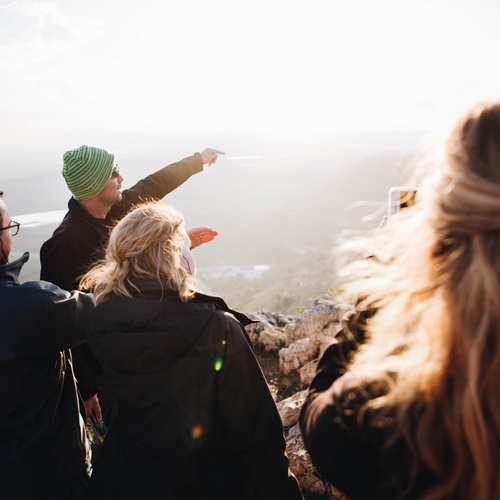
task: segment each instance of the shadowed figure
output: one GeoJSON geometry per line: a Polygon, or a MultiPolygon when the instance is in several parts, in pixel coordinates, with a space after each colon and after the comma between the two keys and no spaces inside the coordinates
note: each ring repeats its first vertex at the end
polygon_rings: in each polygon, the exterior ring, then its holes
{"type": "Polygon", "coordinates": [[[11,219],[5,203],[0,199],[0,498],[6,500],[82,500],[89,476],[90,452],[86,438],[83,405],[80,401],[73,372],[70,349],[83,344],[85,340],[82,324],[82,314],[94,306],[93,297],[79,292],[67,292],[48,282],[38,280],[19,284],[19,273],[29,258],[28,252],[14,262],[8,263],[13,241],[20,229],[20,224],[11,219]]]}
{"type": "Polygon", "coordinates": [[[457,123],[446,144],[446,156],[423,181],[418,192],[419,202],[388,221],[381,232],[386,234],[386,243],[374,258],[353,263],[351,267],[353,281],[347,289],[356,292],[360,298],[354,314],[346,320],[336,339],[323,355],[301,414],[301,422],[305,443],[318,470],[333,484],[354,499],[484,500],[500,498],[500,395],[498,386],[500,368],[500,103],[477,106],[457,123]]]}
{"type": "Polygon", "coordinates": [[[118,400],[118,415],[105,441],[90,484],[89,497],[93,499],[249,499],[290,500],[302,498],[297,482],[289,471],[281,420],[244,327],[252,321],[244,315],[228,308],[222,299],[195,292],[194,265],[181,213],[171,207],[149,204],[136,209],[119,222],[111,234],[104,263],[90,271],[83,279],[82,286],[94,290],[97,307],[84,318],[90,348],[102,367],[106,383],[118,400]]]}
{"type": "MultiPolygon", "coordinates": [[[[115,223],[126,215],[131,208],[146,201],[158,201],[187,181],[192,176],[202,171],[205,164],[212,165],[223,152],[210,148],[163,168],[141,180],[129,189],[122,191],[123,176],[117,164],[115,155],[103,149],[84,145],[63,155],[63,175],[72,196],[68,203],[68,211],[63,220],[50,239],[43,244],[40,251],[41,269],[41,279],[49,281],[66,290],[78,289],[81,276],[90,269],[91,265],[102,258],[111,231],[115,223]]],[[[97,395],[98,390],[105,422],[110,427],[115,413],[115,406],[103,382],[101,368],[84,344],[73,351],[73,362],[79,390],[84,400],[87,417],[93,412],[101,412],[97,395]]],[[[187,229],[194,247],[213,240],[218,232],[208,227],[196,227],[187,229]]]]}

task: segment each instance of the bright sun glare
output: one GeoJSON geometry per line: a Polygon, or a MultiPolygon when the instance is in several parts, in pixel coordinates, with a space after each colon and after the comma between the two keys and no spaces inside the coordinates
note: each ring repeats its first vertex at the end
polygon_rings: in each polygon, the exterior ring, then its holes
{"type": "Polygon", "coordinates": [[[479,100],[498,97],[499,69],[495,62],[500,43],[489,34],[497,31],[492,23],[498,18],[499,4],[486,0],[473,3],[447,0],[404,2],[397,0],[363,0],[341,1],[255,0],[249,1],[213,0],[209,2],[148,0],[142,2],[90,0],[84,3],[16,0],[0,3],[0,53],[2,105],[2,136],[16,142],[19,135],[76,130],[121,130],[151,132],[206,130],[274,130],[278,131],[368,129],[423,129],[431,127],[437,119],[458,111],[479,100]]]}

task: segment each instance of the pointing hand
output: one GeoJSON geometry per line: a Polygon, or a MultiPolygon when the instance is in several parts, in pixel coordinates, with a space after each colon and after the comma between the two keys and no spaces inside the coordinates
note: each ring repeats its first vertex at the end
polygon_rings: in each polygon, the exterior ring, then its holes
{"type": "Polygon", "coordinates": [[[220,154],[224,155],[225,153],[215,149],[210,148],[206,148],[205,150],[200,153],[204,165],[208,163],[209,166],[213,164],[217,161],[218,155],[220,154]]]}

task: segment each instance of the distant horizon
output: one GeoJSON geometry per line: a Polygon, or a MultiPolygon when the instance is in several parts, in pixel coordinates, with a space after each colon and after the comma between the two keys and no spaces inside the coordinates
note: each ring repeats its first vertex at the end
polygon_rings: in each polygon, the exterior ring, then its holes
{"type": "Polygon", "coordinates": [[[2,95],[0,133],[5,143],[23,147],[25,140],[42,140],[47,132],[62,135],[91,133],[193,134],[248,133],[319,133],[323,131],[398,130],[428,130],[438,123],[451,121],[476,102],[499,98],[500,69],[494,63],[500,48],[495,22],[500,16],[500,4],[492,0],[422,0],[418,3],[393,0],[334,2],[323,0],[306,4],[298,0],[235,2],[228,0],[168,2],[148,0],[138,3],[125,0],[71,2],[0,0],[0,65],[3,75],[0,85],[2,95]]]}
{"type": "MultiPolygon", "coordinates": [[[[352,0],[348,2],[285,0],[226,0],[167,2],[160,0],[89,0],[85,2],[49,0],[0,0],[0,95],[0,185],[12,216],[53,213],[49,224],[22,227],[14,243],[14,251],[30,250],[35,255],[57,225],[57,217],[65,211],[70,194],[61,175],[63,153],[87,143],[115,153],[127,188],[150,173],[210,146],[227,154],[164,199],[183,211],[188,225],[209,225],[220,231],[215,241],[196,250],[199,267],[223,264],[238,266],[275,265],[268,276],[282,286],[292,268],[299,277],[307,265],[318,276],[314,286],[326,286],[325,271],[331,264],[328,253],[345,231],[371,231],[385,208],[388,188],[407,179],[411,158],[429,145],[440,144],[456,118],[478,102],[499,99],[500,68],[496,63],[500,49],[497,25],[500,17],[500,2],[493,0],[421,0],[417,2],[352,0]]],[[[219,289],[238,291],[238,278],[222,277],[216,282],[219,289]]],[[[282,303],[271,283],[260,280],[268,301],[282,303]]],[[[32,258],[23,272],[36,276],[38,263],[32,258]]]]}
{"type": "MultiPolygon", "coordinates": [[[[304,131],[272,132],[257,130],[236,130],[201,132],[203,131],[178,131],[166,133],[107,131],[70,131],[63,133],[47,132],[23,137],[23,151],[19,150],[19,144],[0,144],[0,172],[3,178],[13,178],[13,173],[6,164],[13,161],[17,167],[23,166],[28,170],[36,170],[39,166],[31,161],[57,161],[62,165],[62,157],[65,151],[85,144],[103,148],[115,154],[127,154],[127,151],[117,151],[111,146],[125,143],[133,152],[147,153],[152,146],[157,154],[160,148],[168,155],[183,149],[187,155],[196,146],[223,147],[211,142],[224,142],[223,146],[228,146],[231,141],[238,140],[250,141],[265,140],[266,149],[280,148],[293,141],[295,146],[316,144],[326,140],[330,142],[343,138],[344,142],[328,144],[328,147],[362,147],[376,145],[380,136],[391,134],[402,136],[413,134],[424,136],[435,131],[435,129],[382,130],[360,129],[358,130],[304,131]],[[346,142],[352,135],[357,136],[364,135],[366,140],[358,143],[346,142]],[[182,142],[170,143],[162,141],[170,137],[182,138],[182,142]],[[144,142],[130,143],[130,137],[148,139],[144,142]],[[30,143],[31,138],[37,140],[30,143]],[[37,157],[37,151],[42,155],[37,157]],[[51,141],[47,142],[48,137],[51,141]]],[[[228,157],[237,156],[242,146],[238,145],[236,151],[226,148],[228,157]]],[[[245,145],[247,152],[252,150],[245,145]]],[[[388,142],[386,138],[380,144],[388,142]]]]}
{"type": "MultiPolygon", "coordinates": [[[[183,211],[187,226],[207,225],[219,230],[219,236],[211,243],[196,249],[196,257],[204,287],[222,294],[239,277],[231,275],[252,276],[255,265],[283,266],[297,258],[329,251],[342,230],[367,230],[377,222],[362,222],[362,217],[386,206],[388,188],[401,182],[405,163],[419,145],[423,132],[365,132],[336,135],[346,137],[342,147],[330,147],[343,143],[333,141],[332,133],[299,141],[288,138],[275,142],[271,134],[259,134],[251,139],[242,135],[233,145],[236,152],[224,148],[228,154],[219,158],[216,164],[195,175],[163,200],[183,211]],[[223,276],[213,270],[215,266],[227,270],[223,276]],[[356,203],[361,200],[369,201],[362,206],[356,203]]],[[[21,222],[21,230],[15,242],[13,255],[19,256],[27,249],[33,255],[23,271],[22,280],[38,278],[39,268],[38,254],[41,244],[48,239],[66,213],[70,193],[61,174],[62,156],[41,162],[34,162],[31,173],[20,175],[21,168],[13,169],[11,177],[0,184],[12,218],[21,222]]],[[[150,139],[149,147],[126,142],[133,136],[117,136],[129,150],[116,158],[125,178],[122,188],[127,189],[140,179],[165,165],[191,153],[183,144],[163,144],[161,135],[150,139]]],[[[24,164],[30,152],[27,148],[16,161],[24,164]]],[[[208,146],[220,147],[218,143],[205,143],[199,147],[208,146]]]]}

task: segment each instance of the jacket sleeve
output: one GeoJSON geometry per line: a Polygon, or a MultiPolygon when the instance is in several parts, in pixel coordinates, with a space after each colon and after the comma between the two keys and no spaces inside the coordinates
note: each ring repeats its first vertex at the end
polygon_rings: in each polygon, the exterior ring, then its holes
{"type": "Polygon", "coordinates": [[[294,500],[302,498],[296,479],[289,471],[281,420],[265,379],[243,328],[233,317],[226,314],[225,334],[221,359],[219,359],[220,375],[218,379],[218,398],[222,416],[232,451],[242,460],[249,486],[259,500],[294,500]]]}
{"type": "MultiPolygon", "coordinates": [[[[63,241],[59,239],[54,245],[50,240],[44,244],[40,255],[41,259],[41,280],[49,281],[63,289],[73,290],[78,288],[79,282],[78,262],[82,262],[85,257],[81,255],[78,248],[73,245],[65,246],[63,241]]],[[[74,372],[82,398],[86,400],[97,393],[97,387],[94,381],[93,372],[98,372],[96,366],[97,362],[90,352],[86,344],[82,346],[83,341],[72,345],[73,351],[73,360],[74,372]],[[94,367],[93,371],[89,367],[94,367]]],[[[72,329],[67,321],[67,331],[59,333],[59,336],[72,338],[81,336],[81,320],[72,329]]],[[[78,292],[71,292],[77,296],[86,296],[78,292]]],[[[87,302],[88,298],[82,301],[87,302]]]]}
{"type": "Polygon", "coordinates": [[[51,238],[43,244],[40,253],[40,260],[41,264],[40,279],[54,284],[64,290],[77,290],[79,286],[79,277],[82,273],[79,269],[83,262],[89,259],[89,256],[83,255],[78,245],[74,244],[74,240],[70,238],[66,239],[59,235],[57,238],[51,238]]]}
{"type": "Polygon", "coordinates": [[[194,155],[172,164],[150,175],[136,184],[130,189],[123,191],[121,202],[114,205],[108,215],[108,219],[117,220],[121,219],[132,206],[148,201],[158,201],[177,188],[181,185],[193,175],[203,170],[203,163],[200,153],[195,153],[194,155]]]}
{"type": "Polygon", "coordinates": [[[86,312],[94,307],[94,302],[93,295],[79,292],[67,292],[54,285],[50,285],[50,295],[47,306],[45,329],[45,344],[50,351],[57,350],[65,350],[83,344],[86,340],[82,322],[82,315],[86,312]]]}

